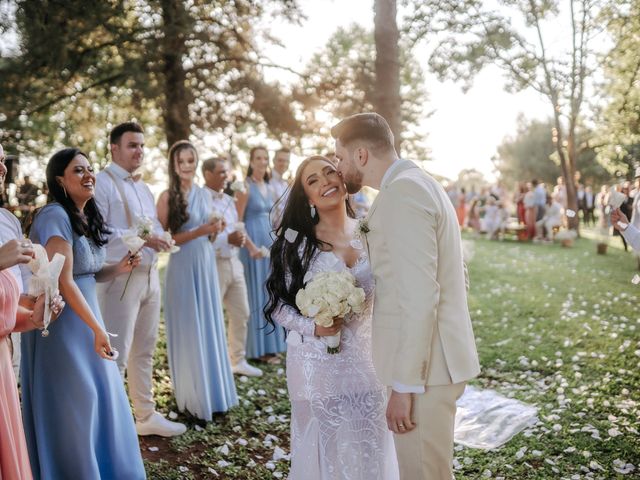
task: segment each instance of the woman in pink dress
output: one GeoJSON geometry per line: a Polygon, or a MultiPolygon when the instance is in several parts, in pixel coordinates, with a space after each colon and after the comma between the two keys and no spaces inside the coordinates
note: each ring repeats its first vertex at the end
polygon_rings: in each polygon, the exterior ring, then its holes
{"type": "MultiPolygon", "coordinates": [[[[26,263],[33,257],[33,247],[29,240],[12,240],[0,246],[0,478],[20,480],[32,478],[22,423],[16,381],[13,370],[10,340],[9,334],[14,331],[20,332],[41,328],[44,309],[44,295],[30,305],[30,298],[25,296],[21,298],[17,278],[9,269],[20,263],[26,263]]],[[[58,302],[55,307],[56,311],[62,310],[58,302]]]]}
{"type": "MultiPolygon", "coordinates": [[[[18,280],[13,272],[19,264],[29,263],[34,254],[31,242],[20,238],[19,220],[6,210],[0,208],[0,479],[23,480],[30,480],[32,476],[21,417],[17,385],[12,364],[10,333],[14,331],[26,331],[41,327],[44,313],[44,296],[34,300],[26,296],[21,297],[18,280]]],[[[0,194],[2,192],[6,168],[4,164],[4,152],[0,145],[0,194]]],[[[52,311],[60,312],[64,303],[57,296],[52,304],[52,311]]]]}

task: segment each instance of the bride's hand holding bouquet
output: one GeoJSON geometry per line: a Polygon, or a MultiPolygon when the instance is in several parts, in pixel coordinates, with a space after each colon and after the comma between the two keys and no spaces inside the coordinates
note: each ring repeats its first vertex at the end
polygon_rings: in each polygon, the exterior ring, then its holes
{"type": "Polygon", "coordinates": [[[302,314],[313,319],[316,324],[316,331],[325,335],[319,335],[321,339],[327,346],[327,353],[334,354],[340,352],[340,332],[343,321],[348,321],[347,315],[351,313],[359,313],[363,311],[365,302],[365,293],[363,289],[356,286],[355,277],[347,271],[327,271],[318,273],[301,289],[296,293],[296,304],[302,314]]]}

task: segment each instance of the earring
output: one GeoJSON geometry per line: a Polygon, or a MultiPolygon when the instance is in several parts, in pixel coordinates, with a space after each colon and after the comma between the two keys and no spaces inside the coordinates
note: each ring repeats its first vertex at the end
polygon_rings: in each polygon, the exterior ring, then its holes
{"type": "Polygon", "coordinates": [[[316,210],[314,205],[311,205],[310,208],[310,213],[312,218],[314,218],[316,215],[316,210]]]}
{"type": "Polygon", "coordinates": [[[64,186],[65,185],[61,185],[66,199],[67,198],[68,198],[67,192],[64,186]]]}

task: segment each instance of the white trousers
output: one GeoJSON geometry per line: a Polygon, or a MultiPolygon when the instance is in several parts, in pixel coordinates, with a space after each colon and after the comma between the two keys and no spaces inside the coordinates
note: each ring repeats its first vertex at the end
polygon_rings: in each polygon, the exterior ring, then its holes
{"type": "Polygon", "coordinates": [[[248,322],[250,314],[246,284],[243,265],[236,254],[230,258],[216,257],[220,292],[228,319],[228,347],[231,364],[236,365],[245,359],[248,322]]]}
{"type": "Polygon", "coordinates": [[[128,275],[123,274],[108,282],[96,284],[100,308],[107,331],[118,336],[110,338],[111,345],[119,351],[117,362],[123,379],[126,371],[130,395],[137,421],[145,421],[155,410],[152,387],[153,357],[156,345],[161,304],[159,275],[157,269],[144,266],[139,266],[133,270],[124,298],[120,300],[128,275]]]}

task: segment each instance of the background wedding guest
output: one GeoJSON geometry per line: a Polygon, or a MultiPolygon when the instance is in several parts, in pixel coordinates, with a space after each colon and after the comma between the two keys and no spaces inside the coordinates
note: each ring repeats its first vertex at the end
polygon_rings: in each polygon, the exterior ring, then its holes
{"type": "Polygon", "coordinates": [[[97,302],[96,281],[107,281],[114,276],[127,273],[139,263],[139,256],[127,254],[116,264],[104,265],[107,226],[94,201],[95,176],[85,154],[75,148],[66,148],[53,155],[47,164],[46,173],[51,202],[35,215],[30,234],[33,241],[44,246],[50,258],[59,253],[66,257],[59,281],[60,292],[67,304],[57,321],[51,324],[46,339],[37,330],[22,335],[22,383],[24,426],[33,474],[36,479],[109,478],[144,479],[145,473],[129,404],[116,363],[110,360],[115,355],[109,343],[97,302]]]}
{"type": "Polygon", "coordinates": [[[458,219],[458,223],[461,228],[463,228],[465,224],[466,208],[466,191],[464,187],[462,187],[459,192],[457,200],[456,213],[458,219]]]}
{"type": "Polygon", "coordinates": [[[609,194],[609,187],[606,185],[602,185],[600,191],[595,198],[595,207],[598,211],[599,216],[598,221],[598,227],[602,230],[608,229],[611,225],[609,215],[607,212],[607,206],[609,194]]]}
{"type": "Polygon", "coordinates": [[[271,213],[271,220],[274,230],[278,227],[280,222],[286,201],[286,194],[289,187],[289,177],[287,179],[290,162],[290,150],[286,148],[281,148],[275,152],[273,160],[273,166],[271,179],[270,183],[273,195],[273,207],[271,213]]]}
{"type": "Polygon", "coordinates": [[[526,184],[523,182],[519,182],[517,186],[517,190],[514,198],[516,206],[516,214],[519,224],[525,224],[525,215],[526,209],[524,205],[524,198],[526,194],[527,190],[526,184]]]}
{"type": "Polygon", "coordinates": [[[184,424],[170,421],[156,411],[152,388],[153,356],[156,346],[161,303],[160,296],[160,282],[157,267],[157,253],[171,248],[169,242],[163,238],[163,230],[157,218],[154,198],[149,188],[135,172],[141,167],[144,157],[144,135],[142,127],[136,123],[129,122],[118,125],[110,133],[109,138],[112,161],[96,178],[96,202],[110,230],[106,247],[108,263],[115,262],[129,250],[121,238],[145,218],[153,228],[140,252],[142,259],[140,265],[134,269],[130,276],[119,276],[110,281],[98,285],[97,290],[100,307],[107,329],[118,336],[112,338],[112,344],[120,352],[117,361],[122,377],[127,376],[129,389],[136,419],[136,429],[139,435],[175,436],[186,432],[184,424]],[[122,296],[127,281],[126,294],[122,296]]]}
{"type": "MultiPolygon", "coordinates": [[[[283,329],[268,327],[263,314],[263,309],[267,301],[265,282],[269,274],[270,267],[268,258],[252,258],[249,252],[243,249],[239,254],[244,267],[248,290],[250,310],[250,317],[247,344],[247,358],[260,358],[264,360],[277,361],[270,358],[275,354],[286,350],[283,329]]],[[[268,170],[269,162],[268,153],[265,147],[253,147],[250,152],[250,161],[246,177],[247,191],[243,194],[239,194],[237,205],[239,219],[245,223],[247,233],[258,248],[263,246],[267,248],[271,246],[272,240],[270,235],[271,227],[269,220],[269,212],[272,207],[272,195],[269,183],[270,175],[268,170]]]]}
{"type": "Polygon", "coordinates": [[[536,215],[535,220],[536,222],[542,219],[545,210],[547,193],[544,183],[540,183],[537,179],[533,179],[532,184],[534,197],[534,201],[536,208],[536,215]]]}
{"type": "MultiPolygon", "coordinates": [[[[633,210],[633,204],[634,200],[630,196],[630,186],[629,182],[625,182],[621,184],[616,186],[616,190],[625,195],[625,199],[619,208],[622,213],[628,218],[632,218],[633,210]]],[[[625,251],[628,251],[628,246],[625,238],[623,234],[617,229],[613,229],[613,236],[620,236],[621,240],[622,240],[625,251]]]]}
{"type": "Polygon", "coordinates": [[[553,231],[554,227],[560,227],[562,224],[562,219],[563,207],[556,197],[549,195],[547,197],[547,206],[544,214],[541,220],[536,223],[537,239],[553,240],[553,231]]]}
{"type": "Polygon", "coordinates": [[[533,182],[526,184],[527,191],[523,198],[523,202],[525,210],[525,221],[527,236],[528,239],[531,240],[535,237],[536,233],[536,225],[537,207],[535,201],[535,195],[533,189],[533,182]]]}
{"type": "Polygon", "coordinates": [[[634,176],[634,180],[635,184],[631,194],[633,198],[632,210],[632,214],[629,218],[630,221],[635,227],[640,228],[640,167],[635,169],[634,176]]]}
{"type": "Polygon", "coordinates": [[[595,223],[595,218],[594,214],[595,206],[595,197],[592,187],[589,185],[585,187],[584,204],[584,208],[583,217],[585,225],[589,225],[593,226],[595,223]]]}
{"type": "Polygon", "coordinates": [[[239,258],[240,249],[247,247],[254,257],[259,255],[258,250],[247,236],[245,230],[237,228],[238,217],[234,198],[224,193],[229,174],[229,165],[225,158],[218,157],[202,161],[202,171],[205,184],[211,195],[213,208],[221,214],[226,225],[224,231],[218,234],[213,245],[216,253],[216,261],[220,291],[228,318],[228,340],[229,352],[233,373],[250,376],[261,376],[263,371],[249,364],[246,359],[246,351],[247,329],[249,318],[249,307],[246,282],[243,265],[239,258]]]}
{"type": "Polygon", "coordinates": [[[158,217],[163,227],[169,230],[180,250],[171,255],[166,271],[164,294],[164,308],[167,333],[167,353],[177,404],[180,411],[186,410],[199,419],[210,421],[214,412],[224,412],[238,403],[234,381],[228,356],[221,298],[214,250],[209,237],[213,239],[224,229],[220,219],[212,218],[213,210],[210,191],[194,184],[198,161],[197,153],[194,146],[187,141],[178,141],[170,148],[168,163],[169,188],[160,195],[158,202],[158,217]]]}

